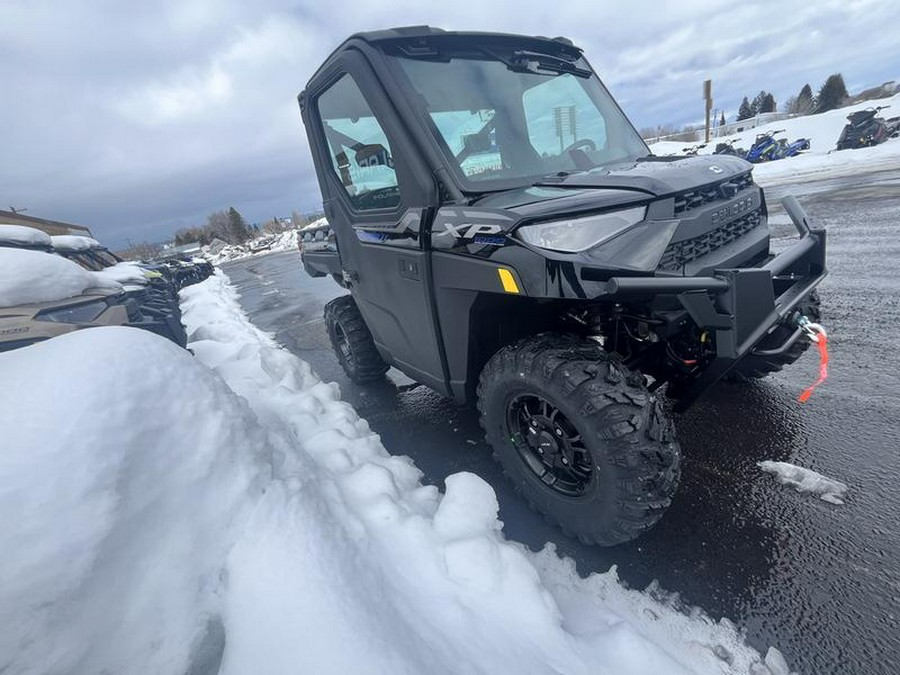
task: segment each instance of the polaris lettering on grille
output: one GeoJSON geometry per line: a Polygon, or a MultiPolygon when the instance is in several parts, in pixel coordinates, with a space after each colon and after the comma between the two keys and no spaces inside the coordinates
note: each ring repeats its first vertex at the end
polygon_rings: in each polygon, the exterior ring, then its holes
{"type": "Polygon", "coordinates": [[[753,201],[752,197],[746,197],[714,212],[711,217],[712,224],[719,224],[726,220],[739,215],[749,210],[753,207],[753,201]]]}

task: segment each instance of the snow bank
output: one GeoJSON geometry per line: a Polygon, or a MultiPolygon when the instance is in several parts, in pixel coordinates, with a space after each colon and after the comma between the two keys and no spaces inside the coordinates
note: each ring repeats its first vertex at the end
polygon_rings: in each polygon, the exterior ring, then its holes
{"type": "MultiPolygon", "coordinates": [[[[762,186],[782,183],[831,178],[860,172],[897,168],[900,164],[900,139],[891,139],[875,147],[832,152],[849,115],[853,112],[879,106],[890,105],[890,109],[882,112],[882,116],[889,117],[893,114],[900,114],[900,94],[888,98],[869,101],[815,115],[802,116],[770,123],[741,133],[714,139],[698,154],[712,154],[717,143],[732,140],[735,146],[749,150],[758,134],[782,129],[786,132],[777,136],[791,141],[803,137],[811,140],[811,149],[798,156],[761,164],[754,166],[754,176],[762,186]]],[[[696,144],[681,142],[662,141],[649,146],[655,155],[683,154],[682,149],[696,144]]]]}
{"type": "Polygon", "coordinates": [[[116,281],[105,278],[82,268],[78,264],[54,254],[24,249],[8,248],[0,248],[0,307],[5,307],[56,301],[80,295],[87,290],[94,288],[120,292],[123,288],[116,281]]]}
{"type": "Polygon", "coordinates": [[[104,248],[100,242],[90,237],[78,235],[57,235],[51,237],[53,247],[58,250],[63,251],[73,251],[73,252],[104,248]]]}
{"type": "Polygon", "coordinates": [[[231,553],[225,626],[228,639],[223,673],[258,671],[259,654],[266,654],[270,672],[326,672],[457,673],[461,672],[684,673],[769,672],[728,621],[717,623],[697,613],[690,617],[654,600],[650,595],[622,588],[613,571],[580,579],[572,562],[559,559],[551,546],[536,555],[502,537],[494,491],[475,475],[463,473],[447,477],[445,496],[420,483],[420,473],[408,458],[391,456],[350,406],[339,400],[337,386],[321,383],[306,365],[247,322],[222,272],[201,284],[182,291],[185,320],[197,358],[215,370],[247,401],[265,425],[280,428],[296,451],[278,458],[276,485],[268,489],[244,538],[231,553]]]}
{"type": "Polygon", "coordinates": [[[217,377],[176,346],[148,332],[126,328],[101,328],[73,333],[30,347],[0,354],[0,425],[5,431],[0,458],[0,582],[0,673],[184,673],[193,642],[218,604],[215,597],[234,522],[261,490],[254,483],[267,474],[268,439],[245,404],[217,377]]]}
{"type": "Polygon", "coordinates": [[[248,323],[225,276],[220,273],[181,292],[195,358],[155,335],[127,328],[94,328],[0,355],[0,426],[6,434],[0,460],[0,512],[16,516],[0,519],[0,671],[15,673],[416,673],[607,673],[616,675],[698,673],[784,673],[778,652],[772,650],[764,663],[727,620],[717,623],[697,612],[687,615],[645,593],[623,589],[613,570],[584,579],[549,546],[536,555],[503,538],[494,491],[474,474],[448,476],[444,495],[420,482],[421,474],[407,457],[392,456],[332,385],[321,382],[305,364],[248,323]]]}
{"type": "Polygon", "coordinates": [[[779,483],[794,487],[797,492],[816,494],[824,501],[834,504],[844,504],[843,500],[848,488],[846,484],[826,477],[812,470],[794,465],[789,463],[772,461],[762,461],[757,464],[762,470],[775,475],[779,483]]]}
{"type": "Polygon", "coordinates": [[[51,246],[51,237],[42,231],[35,228],[17,225],[0,223],[0,243],[7,243],[19,246],[24,246],[47,247],[51,246]]]}

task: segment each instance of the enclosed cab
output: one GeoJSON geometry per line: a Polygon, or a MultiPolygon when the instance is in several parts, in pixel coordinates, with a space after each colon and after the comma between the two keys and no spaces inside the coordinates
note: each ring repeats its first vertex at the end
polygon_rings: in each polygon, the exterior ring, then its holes
{"type": "Polygon", "coordinates": [[[658,519],[677,485],[679,453],[670,422],[655,393],[663,384],[682,409],[722,376],[757,377],[795,360],[805,347],[801,324],[818,310],[813,290],[824,275],[824,232],[811,230],[796,201],[787,205],[801,238],[777,258],[770,253],[765,199],[746,162],[736,157],[654,157],[579,50],[569,40],[484,33],[451,33],[423,26],[354,35],[342,44],[316,72],[299,98],[330,229],[302,248],[303,266],[312,276],[331,276],[350,293],[325,307],[328,330],[345,371],[358,382],[380,377],[390,365],[447,396],[478,403],[487,437],[507,473],[530,502],[584,540],[610,545],[633,537],[658,519]]]}

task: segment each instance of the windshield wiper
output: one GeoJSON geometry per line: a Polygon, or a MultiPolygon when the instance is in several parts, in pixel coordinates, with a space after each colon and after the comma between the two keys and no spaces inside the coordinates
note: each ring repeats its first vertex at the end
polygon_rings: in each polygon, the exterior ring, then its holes
{"type": "Polygon", "coordinates": [[[507,56],[494,49],[486,47],[480,47],[480,51],[488,56],[501,62],[510,70],[516,72],[522,72],[540,75],[549,73],[560,74],[569,74],[588,79],[593,74],[590,70],[578,67],[571,61],[563,57],[526,50],[518,50],[507,56]]]}
{"type": "Polygon", "coordinates": [[[558,56],[524,50],[520,50],[512,53],[512,58],[506,61],[507,67],[511,70],[538,74],[540,70],[553,72],[559,74],[571,74],[583,78],[589,78],[592,74],[590,70],[578,67],[570,61],[558,56]]]}

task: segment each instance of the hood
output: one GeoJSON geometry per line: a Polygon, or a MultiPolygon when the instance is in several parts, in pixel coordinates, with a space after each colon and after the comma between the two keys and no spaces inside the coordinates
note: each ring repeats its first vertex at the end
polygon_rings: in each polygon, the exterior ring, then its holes
{"type": "Polygon", "coordinates": [[[480,208],[499,209],[515,213],[522,217],[539,217],[547,213],[561,213],[612,208],[647,201],[648,195],[640,191],[615,189],[601,190],[589,188],[567,187],[555,186],[551,187],[537,186],[513,189],[491,194],[476,201],[473,205],[480,208]]]}
{"type": "Polygon", "coordinates": [[[536,185],[572,188],[598,188],[635,191],[656,197],[661,197],[719,182],[750,171],[752,165],[738,157],[723,155],[708,156],[672,157],[646,157],[630,163],[562,176],[544,178],[536,185]]]}

